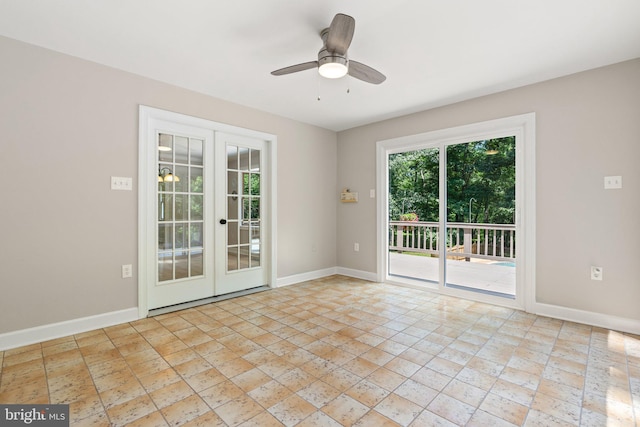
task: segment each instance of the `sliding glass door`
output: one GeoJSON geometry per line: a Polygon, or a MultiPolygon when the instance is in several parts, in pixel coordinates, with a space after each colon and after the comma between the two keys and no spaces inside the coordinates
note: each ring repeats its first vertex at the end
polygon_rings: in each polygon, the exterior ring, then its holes
{"type": "Polygon", "coordinates": [[[533,218],[533,207],[534,135],[534,118],[532,114],[378,142],[379,182],[385,193],[379,207],[381,228],[385,234],[379,240],[384,252],[379,259],[382,264],[382,280],[437,290],[444,293],[523,307],[525,282],[532,283],[535,235],[522,218],[533,218]],[[525,137],[531,145],[525,146],[525,137]]]}
{"type": "Polygon", "coordinates": [[[445,225],[446,249],[446,275],[445,286],[509,298],[515,298],[516,292],[516,189],[515,136],[505,137],[446,145],[446,172],[442,178],[446,183],[446,221],[445,225]]]}

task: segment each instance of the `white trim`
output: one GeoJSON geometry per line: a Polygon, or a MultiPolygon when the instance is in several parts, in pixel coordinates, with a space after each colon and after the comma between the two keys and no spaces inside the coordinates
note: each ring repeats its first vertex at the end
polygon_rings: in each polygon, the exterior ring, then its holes
{"type": "Polygon", "coordinates": [[[266,174],[265,184],[268,188],[269,195],[265,201],[265,208],[268,212],[267,229],[265,235],[265,245],[270,249],[264,264],[268,270],[269,286],[275,286],[277,276],[277,249],[276,244],[277,202],[277,177],[276,173],[277,143],[277,136],[271,134],[191,116],[146,106],[140,104],[139,109],[138,193],[138,315],[140,319],[149,315],[147,283],[156,266],[148,265],[147,248],[148,236],[155,234],[152,221],[148,221],[149,215],[155,215],[144,196],[147,190],[146,183],[151,168],[155,168],[155,162],[150,161],[150,144],[146,144],[149,133],[149,125],[152,120],[168,121],[184,125],[209,129],[215,132],[221,132],[263,140],[266,144],[265,154],[271,163],[266,174]]]}
{"type": "Polygon", "coordinates": [[[276,279],[276,287],[282,287],[296,284],[307,281],[314,280],[333,275],[337,274],[337,268],[335,267],[325,269],[313,271],[297,274],[276,279]]]}
{"type": "Polygon", "coordinates": [[[626,318],[600,313],[587,311],[543,303],[536,303],[532,312],[540,316],[544,316],[562,320],[585,324],[612,330],[636,334],[640,334],[640,320],[626,318]]]}
{"type": "MultiPolygon", "coordinates": [[[[502,136],[516,135],[516,143],[520,148],[517,152],[516,158],[518,175],[524,179],[517,179],[517,223],[524,225],[520,231],[520,236],[517,241],[519,258],[524,261],[518,265],[516,299],[501,301],[499,297],[488,297],[468,292],[462,297],[531,311],[535,303],[535,268],[536,264],[535,221],[536,198],[535,189],[535,112],[521,115],[497,119],[413,135],[378,141],[376,147],[377,222],[377,281],[382,282],[393,280],[388,276],[386,256],[388,243],[386,230],[388,214],[388,190],[387,161],[389,153],[400,152],[413,148],[441,147],[453,144],[502,136]]],[[[442,288],[435,292],[450,294],[450,290],[442,288]]],[[[443,183],[440,183],[440,194],[444,194],[443,183]]],[[[441,265],[441,275],[445,272],[441,265]]],[[[444,155],[439,160],[444,162],[444,155]]]]}
{"type": "Polygon", "coordinates": [[[333,267],[320,270],[317,270],[293,275],[277,279],[277,287],[289,286],[307,281],[319,279],[334,275],[341,275],[373,282],[377,282],[377,274],[375,273],[341,267],[333,267]]]}
{"type": "Polygon", "coordinates": [[[342,267],[336,267],[336,274],[338,274],[346,276],[373,282],[378,282],[377,277],[378,277],[376,273],[369,272],[360,270],[350,269],[342,267]]]}
{"type": "Polygon", "coordinates": [[[106,327],[138,320],[138,307],[132,307],[132,308],[100,314],[66,321],[44,325],[26,329],[0,334],[0,351],[50,340],[106,327]]]}

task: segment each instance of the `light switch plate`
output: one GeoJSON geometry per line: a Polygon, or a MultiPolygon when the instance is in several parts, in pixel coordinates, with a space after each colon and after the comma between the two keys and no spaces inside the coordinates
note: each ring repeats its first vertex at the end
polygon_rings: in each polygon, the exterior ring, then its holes
{"type": "Polygon", "coordinates": [[[604,179],[604,188],[607,189],[621,189],[622,187],[622,176],[606,176],[604,179]]]}
{"type": "Polygon", "coordinates": [[[131,191],[132,189],[132,178],[130,177],[118,177],[112,176],[111,179],[111,189],[114,190],[124,190],[131,191]]]}
{"type": "Polygon", "coordinates": [[[127,265],[122,265],[122,278],[131,278],[132,276],[132,265],[130,264],[125,264],[127,265]]]}

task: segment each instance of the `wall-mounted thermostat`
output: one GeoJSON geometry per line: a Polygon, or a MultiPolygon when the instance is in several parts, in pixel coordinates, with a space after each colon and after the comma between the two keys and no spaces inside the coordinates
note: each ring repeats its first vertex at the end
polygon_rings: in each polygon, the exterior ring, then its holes
{"type": "Polygon", "coordinates": [[[348,189],[344,189],[341,193],[341,197],[340,198],[341,202],[346,203],[353,203],[358,202],[358,193],[356,192],[352,192],[348,189]]]}

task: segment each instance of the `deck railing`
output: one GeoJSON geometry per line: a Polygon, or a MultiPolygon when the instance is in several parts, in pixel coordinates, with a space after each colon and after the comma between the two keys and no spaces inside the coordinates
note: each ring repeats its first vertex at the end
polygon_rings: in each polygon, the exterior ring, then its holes
{"type": "MultiPolygon", "coordinates": [[[[515,224],[448,223],[447,223],[446,238],[446,246],[447,256],[468,261],[472,258],[477,258],[501,261],[513,261],[515,257],[515,224]]],[[[389,221],[389,250],[401,252],[414,252],[438,255],[440,234],[439,229],[439,223],[435,222],[411,221],[389,221]]]]}

